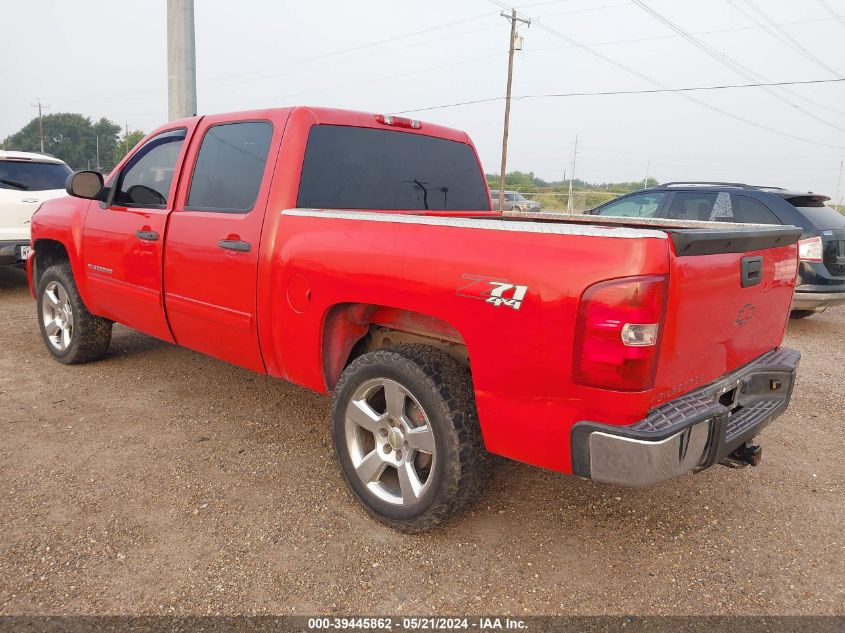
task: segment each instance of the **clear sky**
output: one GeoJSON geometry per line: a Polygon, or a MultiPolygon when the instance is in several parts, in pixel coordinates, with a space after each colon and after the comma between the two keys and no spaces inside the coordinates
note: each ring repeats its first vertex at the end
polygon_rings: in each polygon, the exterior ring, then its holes
{"type": "MultiPolygon", "coordinates": [[[[442,0],[377,2],[329,0],[195,0],[199,113],[299,104],[332,106],[378,112],[394,112],[503,96],[505,90],[509,25],[490,0],[442,0]]],[[[575,176],[595,182],[643,179],[650,158],[652,175],[661,180],[720,179],[835,193],[840,162],[845,158],[845,81],[770,89],[755,88],[688,93],[695,101],[675,93],[523,99],[513,102],[508,169],[530,171],[547,180],[561,179],[571,163],[574,136],[580,136],[575,176]]],[[[644,0],[644,5],[691,37],[691,41],[632,0],[527,0],[516,7],[536,23],[519,29],[526,43],[515,59],[513,95],[631,90],[828,79],[845,76],[845,0],[644,0]],[[574,46],[566,37],[582,43],[605,59],[574,46]]],[[[0,0],[3,20],[0,73],[0,138],[16,131],[37,113],[31,104],[40,98],[54,112],[77,112],[150,131],[167,118],[166,0],[0,0]]],[[[476,143],[487,171],[499,171],[504,102],[498,101],[417,112],[411,116],[467,130],[476,143]]]]}

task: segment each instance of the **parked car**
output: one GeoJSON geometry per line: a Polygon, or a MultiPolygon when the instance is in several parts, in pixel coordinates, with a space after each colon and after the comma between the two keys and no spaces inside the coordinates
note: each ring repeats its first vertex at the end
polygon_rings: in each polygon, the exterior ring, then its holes
{"type": "MultiPolygon", "coordinates": [[[[508,211],[530,211],[534,212],[542,210],[539,202],[525,198],[521,193],[514,191],[504,191],[504,205],[503,210],[508,211]]],[[[499,190],[494,189],[490,192],[495,207],[498,208],[498,202],[499,190]]]]}
{"type": "Polygon", "coordinates": [[[792,304],[791,317],[804,318],[835,305],[845,304],[845,216],[826,206],[829,197],[808,192],[796,192],[777,187],[757,187],[738,183],[674,182],[629,194],[608,202],[588,212],[592,215],[655,218],[672,218],[692,220],[785,225],[794,225],[802,229],[799,251],[798,279],[792,304]]]}
{"type": "Polygon", "coordinates": [[[42,201],[66,195],[65,182],[72,171],[63,161],[48,155],[37,153],[0,150],[0,265],[24,263],[30,247],[30,224],[32,215],[42,201]]]}
{"type": "Polygon", "coordinates": [[[476,151],[466,133],[401,117],[300,107],[198,117],[171,122],[152,133],[104,180],[98,172],[78,171],[68,183],[70,196],[44,203],[35,215],[28,274],[44,344],[56,361],[69,364],[95,360],[108,351],[113,321],[243,367],[332,395],[331,435],[339,467],[351,492],[375,518],[406,532],[433,527],[482,492],[491,452],[564,473],[622,485],[646,485],[719,463],[756,464],[760,453],[750,440],[788,407],[799,353],[780,347],[792,295],[799,228],[754,226],[716,230],[669,219],[641,229],[598,218],[593,222],[505,217],[494,211],[476,151]]]}

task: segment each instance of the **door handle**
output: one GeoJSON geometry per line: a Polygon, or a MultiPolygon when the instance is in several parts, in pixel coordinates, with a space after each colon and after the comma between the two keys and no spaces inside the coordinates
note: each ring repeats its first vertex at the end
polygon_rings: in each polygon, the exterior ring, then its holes
{"type": "Polygon", "coordinates": [[[223,249],[240,252],[250,252],[251,246],[249,242],[239,240],[223,239],[218,241],[218,246],[223,249]]]}
{"type": "Polygon", "coordinates": [[[158,233],[154,231],[146,231],[140,230],[135,233],[137,237],[141,240],[150,241],[157,241],[159,237],[158,233]]]}

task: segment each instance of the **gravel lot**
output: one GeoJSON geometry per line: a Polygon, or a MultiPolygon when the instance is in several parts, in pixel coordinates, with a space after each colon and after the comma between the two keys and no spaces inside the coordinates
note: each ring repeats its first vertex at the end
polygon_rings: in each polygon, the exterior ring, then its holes
{"type": "Polygon", "coordinates": [[[763,465],[738,471],[718,467],[650,489],[633,490],[592,483],[509,462],[500,466],[485,499],[441,530],[420,536],[400,535],[371,521],[346,492],[332,458],[328,429],[328,400],[297,387],[251,373],[118,327],[107,360],[70,368],[52,361],[42,344],[22,271],[0,270],[0,614],[313,614],[317,613],[444,614],[845,614],[845,381],[845,308],[790,324],[786,343],[803,351],[800,379],[790,410],[762,434],[763,465]]]}

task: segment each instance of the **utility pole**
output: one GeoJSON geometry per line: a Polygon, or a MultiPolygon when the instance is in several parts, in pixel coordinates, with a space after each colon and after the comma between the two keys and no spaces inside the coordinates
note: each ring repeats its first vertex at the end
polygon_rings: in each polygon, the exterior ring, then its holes
{"type": "Polygon", "coordinates": [[[169,120],[173,120],[193,116],[197,114],[195,33],[194,24],[194,0],[167,0],[167,47],[168,69],[168,108],[169,120]]]}
{"type": "Polygon", "coordinates": [[[97,171],[100,171],[99,145],[99,135],[97,132],[96,137],[96,165],[97,171]]]}
{"type": "Polygon", "coordinates": [[[577,153],[578,145],[578,136],[576,135],[573,155],[570,173],[568,198],[567,211],[570,215],[573,211],[573,202],[572,198],[573,194],[573,181],[574,177],[577,153]]]}
{"type": "Polygon", "coordinates": [[[49,109],[49,106],[42,105],[39,98],[37,104],[31,104],[32,107],[38,107],[39,127],[40,145],[40,149],[41,153],[44,153],[44,139],[43,122],[42,109],[49,109]]]}
{"type": "Polygon", "coordinates": [[[643,189],[649,188],[648,187],[648,182],[650,174],[650,156],[647,161],[646,173],[645,178],[643,184],[643,189]]]}
{"type": "Polygon", "coordinates": [[[124,154],[125,156],[128,152],[128,123],[129,122],[125,123],[125,132],[124,143],[125,149],[124,154]]]}
{"type": "Polygon", "coordinates": [[[506,172],[507,152],[512,83],[514,50],[517,38],[516,25],[518,21],[530,26],[530,20],[517,17],[516,9],[512,9],[510,14],[503,12],[500,15],[510,21],[510,39],[508,65],[507,85],[502,148],[500,185],[498,200],[498,209],[502,212],[504,205],[504,196],[506,172]]]}
{"type": "Polygon", "coordinates": [[[843,175],[843,166],[845,166],[845,161],[840,161],[840,166],[838,178],[837,182],[836,195],[834,199],[837,211],[841,211],[840,207],[842,206],[841,187],[843,175]]]}

